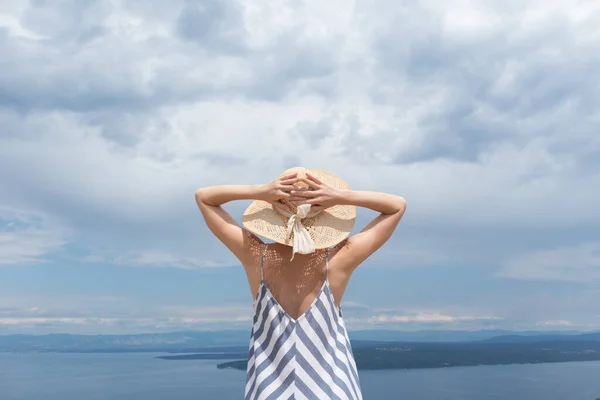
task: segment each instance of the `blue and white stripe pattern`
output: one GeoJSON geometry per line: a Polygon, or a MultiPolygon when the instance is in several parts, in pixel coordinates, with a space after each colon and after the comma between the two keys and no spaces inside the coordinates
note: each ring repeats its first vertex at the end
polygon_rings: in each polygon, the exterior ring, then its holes
{"type": "Polygon", "coordinates": [[[261,277],[259,292],[254,305],[255,312],[250,343],[245,392],[245,400],[290,399],[318,399],[355,400],[362,399],[357,370],[350,343],[341,313],[334,301],[328,279],[326,279],[318,295],[308,309],[298,318],[294,319],[286,313],[267,287],[265,280],[261,277]]]}

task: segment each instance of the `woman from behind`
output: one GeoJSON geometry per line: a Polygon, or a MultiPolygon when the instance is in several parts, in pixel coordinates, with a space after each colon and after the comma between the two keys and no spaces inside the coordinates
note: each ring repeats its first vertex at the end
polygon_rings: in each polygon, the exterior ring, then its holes
{"type": "Polygon", "coordinates": [[[239,259],[245,270],[254,302],[254,315],[249,348],[244,399],[362,399],[358,373],[340,306],[343,295],[354,270],[385,243],[390,238],[406,209],[406,202],[402,197],[386,193],[351,190],[343,179],[327,171],[297,167],[287,170],[270,183],[259,185],[223,185],[198,189],[195,194],[197,204],[209,229],[239,259]],[[242,217],[243,228],[220,206],[233,200],[253,200],[242,217]],[[359,232],[350,236],[356,217],[356,207],[365,207],[380,213],[359,232]],[[268,239],[273,243],[265,243],[260,237],[268,239]]]}

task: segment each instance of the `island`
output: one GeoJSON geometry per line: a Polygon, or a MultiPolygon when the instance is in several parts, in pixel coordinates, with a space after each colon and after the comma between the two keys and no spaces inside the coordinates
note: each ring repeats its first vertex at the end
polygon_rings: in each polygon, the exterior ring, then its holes
{"type": "MultiPolygon", "coordinates": [[[[384,347],[362,348],[354,351],[358,370],[409,369],[436,368],[444,368],[465,366],[551,363],[579,361],[600,361],[600,341],[575,348],[571,346],[558,346],[554,343],[545,343],[534,346],[530,344],[526,345],[471,345],[465,344],[452,346],[448,344],[438,345],[408,345],[388,344],[384,347]]],[[[247,360],[234,360],[218,364],[217,369],[229,369],[246,370],[247,360]]]]}
{"type": "MultiPolygon", "coordinates": [[[[359,370],[408,369],[435,368],[444,368],[464,366],[493,365],[549,363],[579,361],[600,361],[600,340],[546,340],[536,341],[514,338],[510,341],[498,338],[494,340],[473,342],[447,343],[396,342],[380,342],[356,341],[353,346],[356,363],[359,370]]],[[[227,369],[246,370],[247,354],[238,352],[211,354],[206,353],[164,356],[159,358],[174,360],[188,360],[199,359],[228,360],[217,365],[218,369],[227,369]]]]}

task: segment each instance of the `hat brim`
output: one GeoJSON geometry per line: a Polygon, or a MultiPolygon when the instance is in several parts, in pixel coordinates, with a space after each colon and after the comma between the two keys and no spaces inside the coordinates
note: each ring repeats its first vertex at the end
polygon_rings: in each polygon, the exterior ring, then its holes
{"type": "MultiPolygon", "coordinates": [[[[356,207],[349,205],[336,205],[322,211],[314,217],[304,218],[302,222],[313,241],[316,249],[331,247],[348,237],[352,230],[356,219],[356,207]]],[[[292,246],[294,237],[287,237],[287,224],[288,218],[284,216],[269,203],[261,200],[254,200],[242,215],[242,223],[248,230],[258,235],[276,242],[292,246]]],[[[326,184],[337,189],[349,189],[348,185],[344,180],[329,172],[310,168],[309,171],[326,184]]]]}
{"type": "MultiPolygon", "coordinates": [[[[302,219],[302,223],[307,230],[314,243],[316,249],[334,246],[349,236],[353,228],[356,217],[355,206],[334,206],[321,212],[314,217],[302,219]]],[[[287,237],[287,223],[288,219],[277,211],[272,205],[267,202],[257,200],[250,205],[242,217],[242,223],[247,229],[256,234],[279,243],[292,246],[293,242],[293,237],[287,237]]]]}

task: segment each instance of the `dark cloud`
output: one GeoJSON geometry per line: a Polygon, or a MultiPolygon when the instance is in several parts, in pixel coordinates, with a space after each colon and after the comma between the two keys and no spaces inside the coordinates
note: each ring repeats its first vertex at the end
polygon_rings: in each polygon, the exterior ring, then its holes
{"type": "MultiPolygon", "coordinates": [[[[445,30],[439,16],[418,6],[410,12],[414,19],[408,21],[403,13],[389,14],[389,25],[381,25],[372,39],[373,56],[377,67],[375,82],[371,93],[375,101],[386,105],[405,95],[420,102],[429,99],[439,106],[432,107],[429,114],[423,115],[418,126],[424,137],[414,148],[405,148],[393,158],[397,164],[439,159],[474,162],[500,144],[508,142],[523,147],[537,136],[549,137],[562,136],[564,130],[576,130],[590,141],[594,127],[589,119],[600,104],[600,58],[591,55],[590,44],[581,40],[584,34],[576,32],[572,24],[558,11],[533,28],[519,25],[519,14],[502,14],[506,19],[503,28],[459,38],[445,30]],[[420,20],[424,24],[407,36],[407,30],[420,20]],[[566,107],[572,110],[568,115],[557,111],[566,107]],[[544,125],[547,120],[554,121],[551,126],[544,125]],[[435,102],[442,95],[444,102],[435,102]]],[[[599,18],[590,15],[590,20],[599,18]]]]}
{"type": "Polygon", "coordinates": [[[48,43],[55,46],[78,42],[82,36],[89,35],[100,28],[99,24],[112,12],[112,3],[99,0],[64,0],[58,1],[36,0],[30,2],[21,15],[20,20],[23,27],[43,36],[48,43]]]}
{"type": "Polygon", "coordinates": [[[340,44],[332,40],[316,41],[307,40],[301,30],[294,30],[277,38],[274,43],[267,48],[257,51],[253,57],[252,67],[255,77],[247,88],[248,97],[271,101],[278,101],[290,93],[307,94],[314,92],[322,94],[332,95],[334,90],[331,86],[331,82],[324,82],[327,78],[331,78],[339,64],[336,58],[336,46],[340,44]]]}
{"type": "Polygon", "coordinates": [[[272,37],[265,44],[250,46],[240,3],[216,0],[175,2],[169,10],[163,10],[163,20],[150,6],[134,1],[125,2],[123,9],[114,8],[110,3],[99,1],[66,1],[57,5],[44,2],[33,3],[21,16],[22,27],[41,37],[35,40],[9,35],[7,30],[0,31],[0,52],[3,56],[4,73],[0,75],[0,106],[22,111],[37,109],[66,110],[82,113],[94,112],[137,113],[166,106],[198,101],[225,100],[244,98],[258,100],[277,101],[291,94],[332,94],[335,88],[325,79],[335,73],[337,41],[311,39],[301,27],[292,27],[272,37]],[[124,10],[131,13],[120,18],[140,18],[141,24],[128,26],[133,33],[126,36],[111,19],[118,18],[124,10]],[[158,31],[170,26],[178,35],[168,37],[158,31]]]}
{"type": "Polygon", "coordinates": [[[323,118],[317,121],[303,121],[297,124],[293,130],[293,134],[299,136],[305,141],[309,148],[314,149],[318,148],[326,137],[329,135],[332,130],[332,125],[330,120],[326,118],[323,118]]]}
{"type": "Polygon", "coordinates": [[[239,8],[232,1],[208,0],[186,0],[177,20],[176,27],[177,32],[182,38],[195,42],[209,51],[222,54],[242,55],[247,48],[245,41],[246,33],[242,16],[239,8]]]}
{"type": "MultiPolygon", "coordinates": [[[[427,10],[421,6],[360,8],[344,27],[336,18],[325,28],[320,14],[291,13],[289,25],[281,26],[261,13],[246,21],[242,2],[128,0],[118,4],[104,1],[36,3],[15,19],[40,39],[21,37],[7,28],[0,31],[0,53],[4,70],[0,74],[0,136],[2,148],[0,201],[60,216],[77,233],[77,239],[117,246],[140,248],[146,244],[197,251],[195,244],[179,245],[185,237],[199,239],[197,213],[191,195],[196,185],[220,182],[222,172],[230,168],[249,182],[292,166],[318,164],[347,173],[359,186],[388,187],[410,198],[411,210],[403,222],[425,246],[410,260],[411,266],[445,262],[443,257],[426,258],[433,247],[457,262],[475,264],[489,256],[495,260],[536,247],[575,242],[596,235],[592,218],[570,222],[542,215],[553,207],[536,205],[535,191],[552,197],[567,192],[580,203],[561,202],[562,210],[593,210],[600,143],[596,136],[600,61],[592,33],[586,42],[585,25],[555,17],[527,32],[511,15],[495,29],[462,33],[460,37],[443,27],[445,9],[427,10]],[[494,198],[514,195],[513,202],[500,209],[494,198]],[[498,224],[510,225],[511,232],[499,232],[498,224]],[[549,183],[541,191],[534,188],[542,181],[549,183]],[[464,225],[476,226],[476,232],[466,232],[464,225]],[[252,24],[260,24],[259,40],[252,24]],[[535,227],[513,230],[531,222],[535,227]]],[[[387,246],[373,262],[398,266],[396,248],[387,246]]]]}
{"type": "Polygon", "coordinates": [[[139,110],[125,111],[116,111],[111,111],[97,112],[86,114],[87,123],[92,127],[96,127],[100,129],[100,133],[104,138],[121,146],[130,147],[137,145],[142,137],[149,138],[163,136],[169,132],[170,128],[166,122],[157,116],[139,110]]]}
{"type": "Polygon", "coordinates": [[[212,166],[230,166],[234,165],[240,167],[247,163],[247,159],[241,156],[235,155],[236,154],[216,153],[204,152],[200,150],[194,154],[193,158],[196,158],[202,160],[208,164],[212,166]]]}

